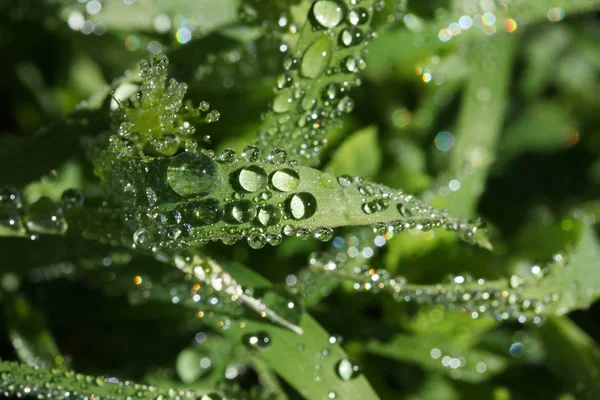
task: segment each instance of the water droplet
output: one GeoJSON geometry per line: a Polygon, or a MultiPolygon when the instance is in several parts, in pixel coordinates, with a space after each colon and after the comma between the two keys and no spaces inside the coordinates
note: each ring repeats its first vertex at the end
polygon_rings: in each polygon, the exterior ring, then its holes
{"type": "Polygon", "coordinates": [[[218,200],[210,198],[198,201],[190,202],[186,213],[183,214],[186,221],[191,222],[195,225],[208,225],[217,223],[223,218],[224,210],[222,205],[218,200]],[[192,221],[188,221],[189,217],[192,221]]]}
{"type": "Polygon", "coordinates": [[[282,242],[283,238],[281,234],[277,233],[273,234],[268,234],[266,235],[267,241],[271,246],[276,246],[280,244],[282,242]]]}
{"type": "Polygon", "coordinates": [[[29,230],[34,233],[47,234],[61,234],[65,233],[68,227],[64,218],[63,209],[47,197],[42,197],[37,201],[30,205],[29,209],[26,215],[26,225],[29,230]]]}
{"type": "Polygon", "coordinates": [[[234,183],[236,187],[240,187],[242,189],[247,192],[255,192],[260,190],[264,188],[267,182],[267,174],[264,169],[258,166],[252,165],[253,166],[244,167],[232,175],[236,176],[234,183]]]}
{"type": "Polygon", "coordinates": [[[318,228],[313,236],[317,239],[321,241],[326,242],[332,239],[333,237],[333,230],[334,229],[322,227],[324,228],[318,228]]]}
{"type": "Polygon", "coordinates": [[[360,373],[360,368],[355,363],[348,359],[342,359],[336,366],[336,374],[344,381],[348,381],[357,377],[360,373]]]}
{"type": "Polygon", "coordinates": [[[407,203],[405,204],[399,204],[398,207],[399,212],[405,217],[408,218],[412,217],[416,211],[414,208],[407,203]]]}
{"type": "Polygon", "coordinates": [[[150,235],[146,229],[142,228],[139,228],[133,235],[133,240],[136,246],[143,249],[147,249],[151,247],[152,246],[150,238],[150,235]]]}
{"type": "Polygon", "coordinates": [[[328,67],[332,54],[332,43],[327,35],[323,35],[313,43],[306,51],[301,60],[301,72],[303,76],[313,79],[322,75],[328,67]]]}
{"type": "Polygon", "coordinates": [[[207,154],[186,152],[174,157],[167,168],[167,181],[172,189],[178,194],[185,197],[200,196],[204,196],[210,193],[220,184],[221,178],[217,164],[207,154]]]}
{"type": "Polygon", "coordinates": [[[199,105],[199,107],[200,111],[205,112],[209,111],[210,105],[207,101],[201,101],[199,105]]]}
{"type": "Polygon", "coordinates": [[[212,110],[207,114],[205,119],[207,123],[213,123],[219,121],[220,117],[220,112],[216,110],[212,110]]]}
{"type": "Polygon", "coordinates": [[[255,218],[257,211],[255,204],[249,200],[240,200],[227,204],[225,208],[225,220],[229,223],[233,224],[246,223],[250,221],[255,218]]]}
{"type": "Polygon", "coordinates": [[[339,101],[337,105],[337,109],[345,113],[349,113],[353,110],[354,106],[354,101],[349,96],[345,96],[339,101]]]}
{"type": "Polygon", "coordinates": [[[349,24],[354,25],[352,26],[360,25],[364,24],[368,22],[369,16],[368,12],[365,8],[359,7],[349,11],[347,19],[349,24]]]}
{"type": "Polygon", "coordinates": [[[353,186],[354,181],[353,177],[352,177],[348,175],[341,175],[337,178],[339,185],[345,188],[353,186]]]}
{"type": "Polygon", "coordinates": [[[265,235],[252,235],[247,238],[247,241],[250,247],[254,249],[259,249],[265,246],[267,242],[265,235]]]}
{"type": "Polygon", "coordinates": [[[267,332],[261,331],[254,334],[247,334],[242,337],[242,341],[245,346],[251,349],[262,351],[266,350],[271,344],[271,338],[267,332]]]}
{"type": "Polygon", "coordinates": [[[245,161],[252,162],[256,162],[260,158],[261,152],[261,151],[257,146],[253,145],[249,145],[244,148],[242,153],[242,157],[245,161]]]}
{"type": "Polygon", "coordinates": [[[64,191],[61,197],[61,201],[64,207],[66,208],[79,207],[83,205],[84,201],[83,195],[77,190],[73,189],[69,189],[64,191]]]}
{"type": "Polygon", "coordinates": [[[362,42],[364,36],[362,31],[358,28],[345,28],[340,34],[339,40],[341,44],[347,47],[358,44],[362,42]]]}
{"type": "Polygon", "coordinates": [[[275,225],[280,222],[281,216],[281,212],[276,206],[272,205],[265,205],[259,209],[257,218],[259,223],[264,226],[271,226],[275,225]]]}
{"type": "Polygon", "coordinates": [[[271,179],[271,185],[276,189],[283,192],[293,191],[298,187],[300,183],[300,179],[299,174],[294,170],[289,168],[285,168],[276,171],[272,174],[271,179]]]}
{"type": "Polygon", "coordinates": [[[267,158],[269,162],[273,163],[274,164],[282,164],[286,162],[287,158],[287,154],[284,150],[280,149],[273,149],[269,154],[267,158]]]}
{"type": "Polygon", "coordinates": [[[293,218],[297,220],[309,218],[316,212],[317,207],[317,203],[315,197],[311,194],[307,192],[301,192],[288,197],[287,204],[288,210],[291,214],[293,218]]]}
{"type": "Polygon", "coordinates": [[[227,164],[231,163],[235,161],[236,155],[236,151],[230,148],[225,148],[219,155],[219,160],[223,163],[227,164]]]}
{"type": "Polygon", "coordinates": [[[344,16],[344,11],[342,4],[336,1],[328,0],[320,0],[315,2],[314,7],[313,5],[312,15],[317,23],[321,26],[328,29],[336,27],[342,20],[344,16]]]}

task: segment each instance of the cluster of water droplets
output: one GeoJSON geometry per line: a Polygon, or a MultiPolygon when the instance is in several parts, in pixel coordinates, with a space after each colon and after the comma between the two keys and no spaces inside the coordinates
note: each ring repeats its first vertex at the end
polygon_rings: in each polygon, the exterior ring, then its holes
{"type": "Polygon", "coordinates": [[[186,399],[203,400],[219,400],[223,398],[217,393],[203,395],[195,392],[177,389],[162,389],[152,386],[138,384],[128,381],[121,381],[113,377],[95,377],[57,369],[49,370],[13,362],[0,362],[0,394],[7,397],[33,397],[41,399],[50,399],[63,400],[67,399],[84,400],[119,400],[125,398],[151,400],[182,400],[186,399]]]}
{"type": "Polygon", "coordinates": [[[392,276],[387,270],[371,268],[370,260],[385,243],[390,235],[379,235],[371,238],[364,231],[362,235],[350,234],[344,237],[340,236],[334,239],[334,248],[326,252],[312,254],[309,259],[310,270],[306,270],[297,275],[290,276],[286,279],[292,290],[311,296],[311,291],[322,290],[321,295],[327,295],[329,290],[343,280],[354,281],[353,288],[358,291],[378,293],[383,291],[391,293],[396,300],[402,302],[415,302],[419,304],[440,305],[451,310],[459,310],[469,314],[474,318],[487,315],[497,320],[515,320],[521,323],[531,322],[535,324],[543,323],[546,308],[561,300],[561,293],[549,289],[534,295],[531,289],[543,286],[543,281],[547,274],[558,271],[567,261],[564,255],[558,254],[553,257],[551,262],[544,264],[533,264],[524,275],[513,275],[508,279],[489,281],[473,278],[466,274],[449,276],[445,281],[434,285],[417,285],[409,283],[403,276],[392,276]]]}
{"type": "Polygon", "coordinates": [[[334,0],[318,0],[312,5],[304,32],[295,51],[288,54],[284,60],[284,72],[277,77],[276,94],[271,107],[271,114],[259,134],[258,144],[263,148],[281,147],[296,157],[307,158],[314,157],[327,140],[325,129],[343,114],[351,112],[355,103],[348,95],[351,88],[361,84],[356,74],[367,67],[363,55],[364,47],[375,36],[368,26],[373,9],[359,5],[348,6],[345,2],[334,0]]]}
{"type": "Polygon", "coordinates": [[[83,197],[77,190],[66,190],[62,195],[60,202],[56,202],[48,197],[44,196],[30,204],[25,204],[21,192],[11,187],[0,188],[0,229],[5,230],[15,235],[21,236],[26,235],[35,240],[40,234],[61,235],[67,231],[68,227],[66,212],[72,209],[83,206],[83,197]]]}
{"type": "Polygon", "coordinates": [[[150,61],[144,60],[139,65],[141,78],[143,82],[139,90],[126,101],[119,104],[116,114],[116,118],[119,122],[117,129],[117,137],[122,140],[113,139],[111,143],[114,150],[123,154],[128,154],[135,150],[142,154],[170,156],[176,154],[181,148],[194,149],[198,146],[194,138],[197,124],[218,122],[221,114],[216,110],[210,110],[209,102],[203,101],[195,108],[190,101],[183,101],[189,85],[167,78],[168,60],[165,55],[154,56],[150,61]]]}
{"type": "Polygon", "coordinates": [[[278,245],[285,235],[294,235],[302,238],[315,237],[321,240],[329,240],[333,235],[331,228],[298,228],[302,221],[312,218],[317,209],[317,199],[309,191],[299,190],[302,181],[295,160],[288,160],[286,152],[276,149],[264,156],[256,146],[247,146],[239,158],[233,150],[227,149],[217,155],[206,151],[188,151],[167,159],[157,159],[149,162],[127,159],[111,159],[104,173],[110,187],[121,188],[118,200],[126,209],[125,222],[134,233],[128,244],[147,249],[158,249],[162,247],[185,248],[190,241],[206,241],[220,239],[228,245],[245,238],[252,248],[260,248],[267,244],[278,245]]]}

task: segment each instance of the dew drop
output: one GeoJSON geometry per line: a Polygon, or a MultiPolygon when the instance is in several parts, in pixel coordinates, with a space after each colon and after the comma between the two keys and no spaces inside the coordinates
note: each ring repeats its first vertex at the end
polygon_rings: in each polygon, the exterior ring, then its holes
{"type": "Polygon", "coordinates": [[[405,217],[408,218],[412,217],[415,214],[416,210],[412,207],[407,204],[399,204],[398,207],[399,212],[405,217]]]}
{"type": "Polygon", "coordinates": [[[265,235],[252,235],[247,238],[247,241],[250,247],[254,249],[259,249],[265,246],[267,242],[265,235]]]}
{"type": "Polygon", "coordinates": [[[275,171],[272,175],[271,178],[271,185],[276,189],[282,192],[286,192],[295,190],[299,186],[300,182],[300,178],[298,173],[294,170],[289,168],[286,168],[275,171]]]}
{"type": "Polygon", "coordinates": [[[350,187],[353,185],[354,181],[353,177],[352,177],[348,175],[341,175],[337,178],[339,185],[345,188],[350,187]]]}
{"type": "Polygon", "coordinates": [[[357,377],[360,373],[360,368],[355,363],[348,359],[343,359],[336,364],[335,370],[336,374],[344,381],[348,381],[357,377]]]}
{"type": "Polygon", "coordinates": [[[227,204],[225,207],[225,213],[224,217],[227,222],[232,224],[236,224],[245,223],[249,222],[255,218],[257,211],[255,204],[249,200],[240,200],[227,204]]]}
{"type": "Polygon", "coordinates": [[[271,338],[267,332],[262,331],[252,334],[247,334],[242,337],[242,342],[247,348],[262,351],[266,350],[271,344],[271,338]]]}
{"type": "Polygon", "coordinates": [[[265,205],[259,209],[257,219],[260,224],[264,226],[271,226],[275,225],[280,222],[281,216],[281,211],[276,206],[272,205],[265,205]]]}
{"type": "Polygon", "coordinates": [[[326,242],[332,239],[334,234],[332,229],[323,227],[324,228],[318,228],[313,236],[317,239],[321,241],[326,242]]]}
{"type": "Polygon", "coordinates": [[[133,235],[133,240],[136,246],[143,249],[151,248],[151,244],[150,235],[146,229],[142,228],[139,228],[133,235]]]}
{"type": "Polygon", "coordinates": [[[280,149],[273,149],[269,154],[267,158],[269,162],[273,163],[274,164],[282,164],[286,162],[287,158],[287,154],[284,150],[280,149]]]}
{"type": "Polygon", "coordinates": [[[294,219],[298,220],[310,218],[316,211],[317,207],[317,203],[315,197],[311,194],[307,192],[301,192],[288,197],[287,204],[288,210],[294,219]]]}
{"type": "Polygon", "coordinates": [[[236,151],[230,148],[225,148],[219,155],[219,159],[222,163],[227,164],[231,163],[235,161],[236,155],[236,151]]]}
{"type": "Polygon", "coordinates": [[[343,30],[340,34],[339,40],[342,45],[347,47],[358,44],[362,42],[364,36],[362,31],[358,28],[347,28],[343,30]]]}
{"type": "Polygon", "coordinates": [[[344,16],[344,11],[341,4],[336,1],[328,0],[320,0],[315,2],[314,7],[313,5],[312,15],[317,23],[321,26],[328,29],[336,27],[342,20],[344,16]]]}
{"type": "Polygon", "coordinates": [[[349,96],[345,96],[339,101],[337,105],[337,109],[345,113],[349,113],[353,110],[354,106],[354,101],[349,96]]]}
{"type": "Polygon", "coordinates": [[[308,78],[314,79],[322,75],[326,70],[329,64],[332,54],[332,43],[328,36],[323,35],[313,43],[306,51],[301,61],[301,71],[302,75],[308,78]]]}
{"type": "Polygon", "coordinates": [[[193,220],[187,221],[195,225],[209,225],[217,223],[223,218],[224,210],[223,206],[218,200],[210,198],[190,203],[185,216],[190,218],[193,220]]]}
{"type": "Polygon", "coordinates": [[[61,207],[60,207],[49,198],[44,196],[34,203],[30,205],[29,209],[26,215],[26,225],[29,230],[34,233],[45,234],[61,234],[65,233],[68,227],[61,207]]]}
{"type": "Polygon", "coordinates": [[[64,207],[67,208],[79,207],[83,205],[84,201],[83,195],[77,190],[73,189],[69,189],[64,191],[61,197],[61,201],[64,207]]]}
{"type": "Polygon", "coordinates": [[[210,105],[207,101],[202,101],[199,103],[199,107],[200,111],[205,112],[209,111],[210,105]]]}
{"type": "Polygon", "coordinates": [[[207,154],[186,152],[174,157],[167,168],[167,181],[172,189],[178,194],[185,197],[200,196],[204,196],[210,193],[219,186],[221,179],[217,164],[207,154]]]}
{"type": "Polygon", "coordinates": [[[368,22],[369,16],[368,12],[365,8],[359,7],[349,11],[348,14],[347,20],[349,24],[354,26],[359,25],[366,24],[364,23],[368,22]]]}
{"type": "Polygon", "coordinates": [[[256,162],[260,158],[261,152],[261,151],[257,146],[253,145],[249,145],[244,148],[242,153],[242,157],[245,161],[252,162],[256,162]]]}
{"type": "Polygon", "coordinates": [[[235,177],[235,186],[240,188],[249,193],[258,191],[262,189],[266,186],[267,180],[267,174],[264,169],[258,166],[251,166],[245,167],[234,173],[235,177]]]}

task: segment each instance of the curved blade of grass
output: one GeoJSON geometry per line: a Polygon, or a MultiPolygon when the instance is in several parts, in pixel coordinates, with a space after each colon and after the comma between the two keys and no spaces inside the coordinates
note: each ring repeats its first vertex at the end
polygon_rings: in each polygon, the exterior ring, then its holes
{"type": "MultiPolygon", "coordinates": [[[[244,335],[266,332],[270,338],[271,345],[264,350],[256,353],[256,357],[263,361],[308,400],[328,399],[331,393],[335,393],[335,398],[368,400],[379,398],[363,375],[347,381],[342,380],[336,373],[336,367],[338,362],[349,357],[340,346],[329,342],[330,335],[310,315],[305,313],[300,324],[303,334],[298,335],[291,331],[277,327],[267,322],[251,320],[243,320],[244,328],[234,325],[226,330],[220,331],[231,340],[238,341],[244,340],[244,335]],[[323,356],[323,350],[327,350],[329,355],[323,356]]],[[[218,320],[206,320],[218,329],[218,320]]]]}
{"type": "Polygon", "coordinates": [[[168,389],[160,389],[156,387],[128,382],[120,382],[115,378],[96,377],[53,369],[43,369],[36,366],[28,365],[7,361],[0,361],[0,390],[9,396],[40,398],[66,398],[78,400],[103,399],[123,400],[133,398],[142,398],[147,399],[164,397],[168,399],[178,395],[180,399],[200,399],[202,395],[191,391],[168,389]]]}

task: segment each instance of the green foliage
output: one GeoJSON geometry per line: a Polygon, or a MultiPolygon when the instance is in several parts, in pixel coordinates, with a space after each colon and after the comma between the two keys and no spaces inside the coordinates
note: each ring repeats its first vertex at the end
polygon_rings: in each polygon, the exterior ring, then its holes
{"type": "Polygon", "coordinates": [[[596,0],[479,2],[312,0],[43,1],[15,0],[0,4],[0,47],[2,82],[11,101],[0,129],[15,134],[0,137],[0,358],[0,385],[0,396],[91,399],[224,399],[569,398],[600,397],[596,311],[600,285],[597,223],[600,153],[598,79],[600,57],[596,0]]]}

